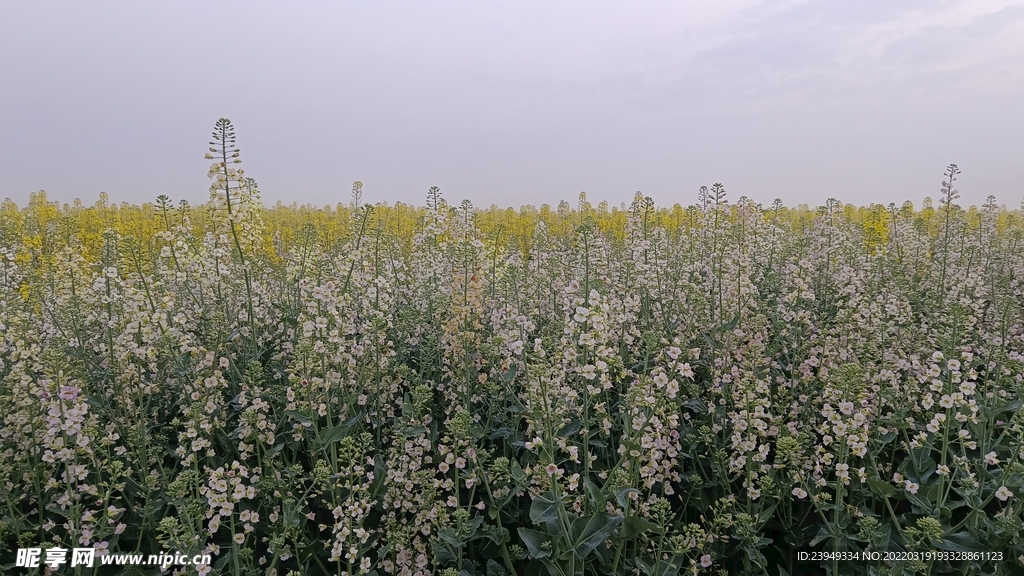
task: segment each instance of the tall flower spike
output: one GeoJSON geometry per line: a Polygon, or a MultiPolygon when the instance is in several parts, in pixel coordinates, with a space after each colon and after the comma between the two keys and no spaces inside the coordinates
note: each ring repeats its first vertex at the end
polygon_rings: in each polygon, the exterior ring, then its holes
{"type": "Polygon", "coordinates": [[[358,210],[362,203],[362,193],[363,183],[360,181],[354,181],[352,186],[351,201],[352,207],[354,210],[358,210]]]}
{"type": "Polygon", "coordinates": [[[941,189],[942,196],[940,200],[941,204],[947,205],[959,197],[959,191],[953,187],[953,184],[956,180],[956,176],[961,173],[956,164],[950,164],[945,174],[947,180],[943,181],[941,189]]]}
{"type": "Polygon", "coordinates": [[[434,211],[438,211],[443,201],[441,194],[440,188],[436,186],[432,186],[428,191],[427,204],[428,208],[434,211]]]}
{"type": "Polygon", "coordinates": [[[241,257],[258,245],[263,226],[261,217],[262,205],[254,180],[246,178],[243,169],[232,166],[241,163],[240,152],[236,145],[236,139],[233,126],[228,118],[220,118],[215,124],[210,150],[206,157],[214,159],[207,176],[214,180],[210,188],[210,205],[217,235],[228,236],[228,242],[234,245],[241,257]]]}
{"type": "Polygon", "coordinates": [[[720,183],[715,183],[711,188],[711,192],[710,196],[716,206],[723,206],[729,203],[726,197],[726,192],[724,186],[720,183]]]}

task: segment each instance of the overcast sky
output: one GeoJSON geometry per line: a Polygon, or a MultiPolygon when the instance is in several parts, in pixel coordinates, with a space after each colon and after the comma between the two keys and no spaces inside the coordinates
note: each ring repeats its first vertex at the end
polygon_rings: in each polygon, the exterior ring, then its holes
{"type": "Polygon", "coordinates": [[[265,202],[348,203],[353,180],[364,181],[364,201],[424,203],[428,187],[437,184],[451,204],[468,197],[476,206],[553,203],[587,192],[590,201],[628,202],[638,189],[663,204],[696,202],[698,187],[721,181],[733,201],[743,194],[758,201],[821,204],[828,196],[859,204],[937,198],[946,165],[959,164],[961,203],[980,204],[989,193],[1012,208],[1024,200],[1024,2],[992,0],[858,1],[698,0],[659,2],[546,1],[488,2],[105,2],[6,2],[0,20],[0,194],[23,205],[32,191],[44,189],[52,200],[94,202],[102,190],[114,201],[147,202],[162,194],[197,202],[208,198],[206,148],[216,118],[227,117],[234,123],[246,173],[258,180],[265,202]]]}

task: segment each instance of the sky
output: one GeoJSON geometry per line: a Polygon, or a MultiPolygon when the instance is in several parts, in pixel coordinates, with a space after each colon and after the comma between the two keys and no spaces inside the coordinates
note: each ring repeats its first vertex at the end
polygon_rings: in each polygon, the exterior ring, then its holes
{"type": "Polygon", "coordinates": [[[451,204],[468,198],[475,206],[574,203],[582,190],[592,202],[628,203],[638,190],[663,205],[696,203],[699,186],[721,182],[732,201],[744,195],[758,202],[820,205],[829,197],[860,205],[937,198],[947,164],[959,165],[960,204],[981,204],[989,194],[1012,209],[1024,201],[1024,1],[980,0],[879,1],[715,0],[610,2],[602,1],[263,2],[259,1],[61,2],[5,2],[0,27],[0,194],[24,206],[32,192],[44,189],[51,200],[95,202],[102,190],[115,202],[145,203],[162,194],[196,203],[208,198],[206,149],[216,119],[232,120],[246,173],[258,182],[265,203],[348,204],[353,180],[363,181],[363,201],[424,204],[429,187],[437,185],[451,204]]]}

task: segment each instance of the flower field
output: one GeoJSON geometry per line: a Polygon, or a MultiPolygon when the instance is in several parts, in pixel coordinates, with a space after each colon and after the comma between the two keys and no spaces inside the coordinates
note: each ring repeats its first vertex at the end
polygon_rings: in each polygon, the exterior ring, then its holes
{"type": "MultiPolygon", "coordinates": [[[[575,206],[509,209],[449,205],[433,187],[425,207],[362,204],[357,184],[351,202],[332,207],[262,206],[256,183],[242,171],[230,124],[220,121],[211,142],[211,201],[198,207],[160,197],[153,205],[56,205],[37,193],[26,207],[0,205],[0,570],[17,575],[15,550],[27,547],[94,547],[100,555],[118,552],[212,554],[213,567],[175,567],[163,573],[444,575],[751,574],[1024,574],[1024,428],[1020,411],[1024,372],[1024,214],[988,203],[978,209],[958,207],[952,165],[934,204],[857,207],[830,200],[817,210],[728,200],[721,185],[701,190],[697,205],[662,208],[638,194],[631,207],[592,206],[582,194],[575,206]]],[[[58,573],[101,574],[103,569],[63,566],[58,573]]]]}

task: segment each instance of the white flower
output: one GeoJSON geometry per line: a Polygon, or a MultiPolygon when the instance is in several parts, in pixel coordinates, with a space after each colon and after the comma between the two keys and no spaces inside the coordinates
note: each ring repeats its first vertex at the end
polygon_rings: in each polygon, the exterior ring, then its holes
{"type": "Polygon", "coordinates": [[[1000,462],[997,456],[996,452],[993,451],[987,454],[986,454],[984,458],[986,463],[991,466],[997,465],[1000,462]]]}
{"type": "Polygon", "coordinates": [[[701,556],[700,565],[705,568],[712,566],[712,559],[709,554],[705,554],[701,556]]]}
{"type": "Polygon", "coordinates": [[[674,360],[678,358],[682,350],[677,347],[673,346],[667,349],[667,353],[670,358],[674,360]]]}
{"type": "Polygon", "coordinates": [[[905,480],[905,490],[912,494],[916,494],[919,488],[919,485],[909,480],[905,480]]]}
{"type": "Polygon", "coordinates": [[[693,379],[694,375],[691,367],[689,363],[683,363],[677,367],[677,371],[681,376],[693,379]]]}
{"type": "Polygon", "coordinates": [[[675,380],[670,380],[666,387],[666,393],[669,398],[674,398],[677,396],[679,389],[679,383],[675,380]]]}
{"type": "Polygon", "coordinates": [[[1014,495],[1006,486],[1001,486],[996,490],[995,495],[1000,501],[1005,501],[1014,495]]]}
{"type": "Polygon", "coordinates": [[[509,349],[513,354],[518,355],[522,353],[524,344],[522,340],[517,340],[512,342],[508,345],[509,349]]]}
{"type": "Polygon", "coordinates": [[[653,377],[654,383],[660,388],[664,388],[667,384],[669,380],[667,374],[663,371],[659,370],[653,377]]]}
{"type": "Polygon", "coordinates": [[[589,314],[589,310],[584,307],[577,307],[576,312],[574,316],[574,320],[578,323],[584,323],[587,319],[589,314]]]}
{"type": "Polygon", "coordinates": [[[808,494],[806,490],[805,490],[800,487],[796,487],[792,490],[792,494],[798,498],[798,499],[802,499],[806,498],[808,494]]]}

